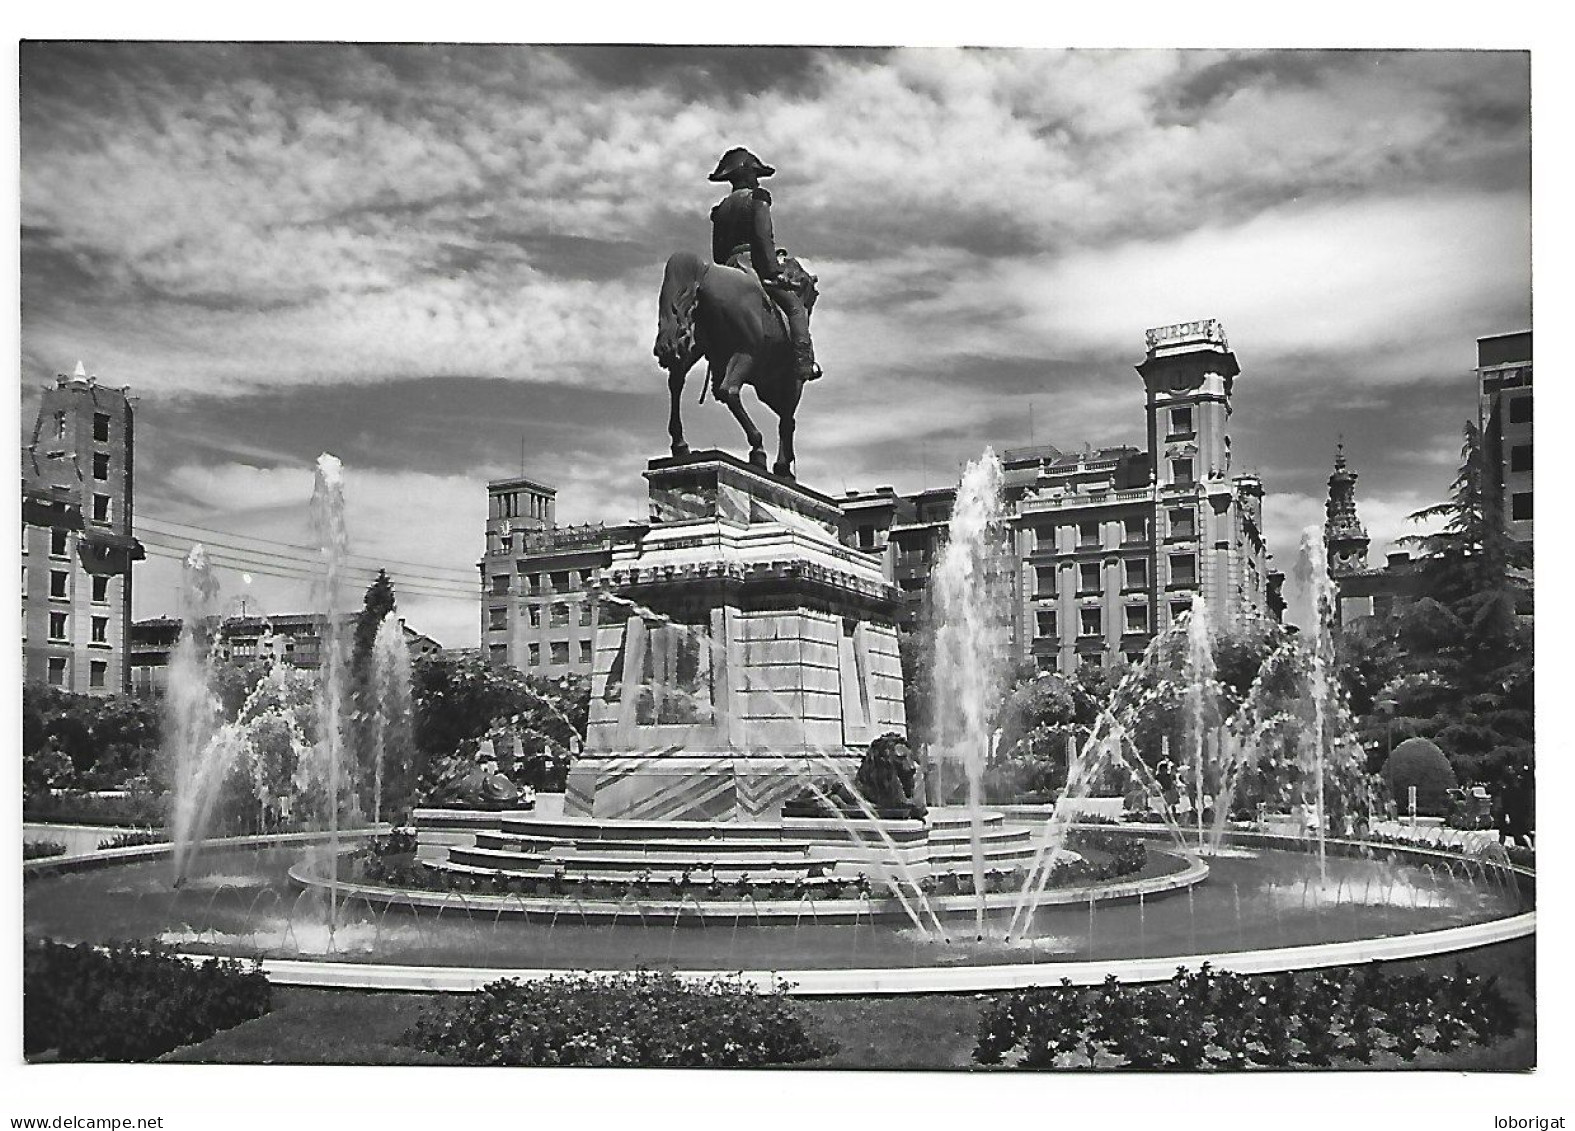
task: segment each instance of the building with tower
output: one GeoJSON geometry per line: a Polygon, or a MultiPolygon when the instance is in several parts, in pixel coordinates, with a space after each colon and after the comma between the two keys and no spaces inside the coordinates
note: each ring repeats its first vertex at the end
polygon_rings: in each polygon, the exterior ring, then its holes
{"type": "Polygon", "coordinates": [[[145,557],[143,547],[132,533],[134,489],[134,409],[128,389],[103,386],[78,363],[73,376],[60,375],[45,389],[32,437],[21,452],[22,506],[21,565],[24,680],[80,693],[104,695],[129,691],[128,641],[131,620],[133,563],[145,557]]]}
{"type": "Polygon", "coordinates": [[[1417,588],[1417,563],[1405,552],[1390,553],[1383,567],[1369,567],[1370,538],[1357,513],[1356,486],[1359,475],[1349,467],[1342,441],[1337,445],[1334,466],[1328,481],[1324,533],[1328,570],[1336,591],[1334,616],[1338,627],[1368,616],[1386,617],[1396,606],[1414,598],[1417,588]]]}
{"type": "MultiPolygon", "coordinates": [[[[1233,472],[1229,426],[1238,363],[1219,322],[1212,319],[1150,329],[1143,361],[1135,367],[1145,386],[1146,444],[1070,451],[1047,444],[1008,450],[1003,454],[1003,490],[1011,518],[1014,571],[1013,629],[1018,656],[1047,670],[1066,671],[1135,658],[1202,595],[1218,623],[1236,628],[1277,615],[1279,575],[1271,571],[1262,526],[1262,483],[1255,475],[1233,472]]],[[[887,575],[905,595],[904,625],[912,627],[921,621],[926,583],[945,540],[955,488],[887,498],[880,492],[849,493],[842,506],[855,531],[855,545],[882,557],[887,575]]]]}

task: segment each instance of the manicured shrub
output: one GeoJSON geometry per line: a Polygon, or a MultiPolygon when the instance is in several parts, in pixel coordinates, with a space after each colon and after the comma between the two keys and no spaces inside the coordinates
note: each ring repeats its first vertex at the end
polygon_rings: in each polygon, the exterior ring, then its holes
{"type": "Polygon", "coordinates": [[[1409,811],[1409,786],[1417,787],[1417,813],[1426,816],[1443,816],[1449,809],[1449,790],[1456,787],[1456,778],[1450,763],[1438,746],[1426,739],[1417,737],[1406,740],[1395,747],[1384,763],[1381,773],[1392,801],[1401,813],[1409,811]]]}
{"type": "Polygon", "coordinates": [[[795,1004],[780,989],[764,994],[745,985],[738,977],[719,976],[702,983],[686,984],[670,974],[640,971],[610,975],[568,974],[525,984],[506,980],[490,984],[456,1007],[442,1006],[422,1016],[405,1038],[419,1047],[467,1064],[658,1067],[741,1067],[791,1063],[815,1059],[836,1050],[811,1030],[795,1004]]]}
{"type": "Polygon", "coordinates": [[[116,944],[100,949],[84,944],[75,946],[47,941],[27,946],[24,953],[24,1054],[31,1058],[53,1051],[61,1060],[146,1061],[265,1013],[270,1005],[270,985],[254,963],[249,969],[234,961],[211,959],[197,966],[156,945],[116,944]]]}
{"type": "Polygon", "coordinates": [[[1252,978],[1211,970],[1206,964],[1195,973],[1181,968],[1169,984],[1125,987],[1112,976],[1098,989],[1079,989],[1064,979],[1060,986],[1027,990],[999,997],[982,1011],[973,1059],[980,1064],[1038,1067],[1126,1067],[1153,1070],[1304,1066],[1325,1067],[1369,1062],[1381,1050],[1409,1060],[1425,1049],[1446,1052],[1469,1041],[1485,1044],[1511,1036],[1518,1024],[1518,1013],[1492,978],[1470,973],[1459,963],[1452,975],[1386,975],[1374,965],[1361,972],[1282,974],[1252,978]]]}
{"type": "Polygon", "coordinates": [[[67,848],[65,844],[53,841],[32,841],[23,843],[23,861],[60,856],[66,854],[67,848]]]}

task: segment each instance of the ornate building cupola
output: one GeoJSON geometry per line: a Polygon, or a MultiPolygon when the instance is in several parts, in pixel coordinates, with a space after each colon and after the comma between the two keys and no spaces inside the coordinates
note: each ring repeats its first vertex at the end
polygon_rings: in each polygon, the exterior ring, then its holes
{"type": "Polygon", "coordinates": [[[1338,445],[1333,471],[1328,480],[1328,493],[1324,534],[1330,574],[1334,577],[1348,576],[1366,570],[1369,538],[1357,515],[1355,489],[1358,474],[1348,469],[1341,440],[1338,445]]]}

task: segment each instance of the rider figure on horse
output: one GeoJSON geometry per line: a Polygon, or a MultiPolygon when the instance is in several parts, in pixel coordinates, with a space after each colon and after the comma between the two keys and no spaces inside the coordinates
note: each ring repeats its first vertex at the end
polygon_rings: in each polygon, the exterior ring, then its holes
{"type": "Polygon", "coordinates": [[[771,196],[758,182],[776,171],[759,160],[748,150],[739,146],[725,153],[708,180],[729,183],[733,190],[712,209],[713,237],[713,260],[720,264],[752,268],[765,290],[786,317],[799,379],[807,382],[823,375],[814,360],[806,298],[795,285],[795,276],[782,270],[777,257],[770,212],[771,196]]]}

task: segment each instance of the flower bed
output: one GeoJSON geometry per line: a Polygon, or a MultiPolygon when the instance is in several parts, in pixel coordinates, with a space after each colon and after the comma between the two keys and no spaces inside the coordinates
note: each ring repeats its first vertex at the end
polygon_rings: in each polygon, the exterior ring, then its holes
{"type": "Polygon", "coordinates": [[[1039,1068],[1078,1067],[1188,1070],[1364,1064],[1387,1052],[1408,1061],[1424,1049],[1447,1052],[1466,1042],[1489,1043],[1514,1033],[1518,1023],[1517,1011],[1492,978],[1470,973],[1460,964],[1452,975],[1388,976],[1376,969],[1253,977],[1214,971],[1206,964],[1195,973],[1181,968],[1169,983],[1155,986],[1123,986],[1112,976],[1098,989],[1062,985],[1013,993],[994,1002],[982,1013],[974,1055],[975,1062],[1039,1068]]]}
{"type": "Polygon", "coordinates": [[[54,841],[41,840],[24,842],[22,848],[22,857],[24,861],[65,855],[68,847],[62,843],[54,841]]]}
{"type": "Polygon", "coordinates": [[[168,843],[171,839],[165,831],[153,829],[138,829],[119,833],[105,839],[98,844],[98,851],[168,843]]]}
{"type": "Polygon", "coordinates": [[[800,1008],[780,990],[760,994],[735,977],[718,977],[699,984],[685,984],[672,975],[642,971],[612,975],[573,974],[530,983],[492,982],[456,1008],[441,1007],[423,1016],[405,1037],[408,1043],[466,1064],[659,1067],[748,1067],[811,1061],[836,1050],[834,1044],[811,1031],[800,1008]]]}
{"type": "Polygon", "coordinates": [[[24,1053],[30,1060],[51,1052],[61,1060],[146,1061],[268,1012],[270,985],[255,963],[249,970],[238,962],[212,959],[199,966],[183,960],[159,945],[124,943],[101,949],[85,944],[76,946],[46,941],[26,947],[24,954],[24,1053]]]}

